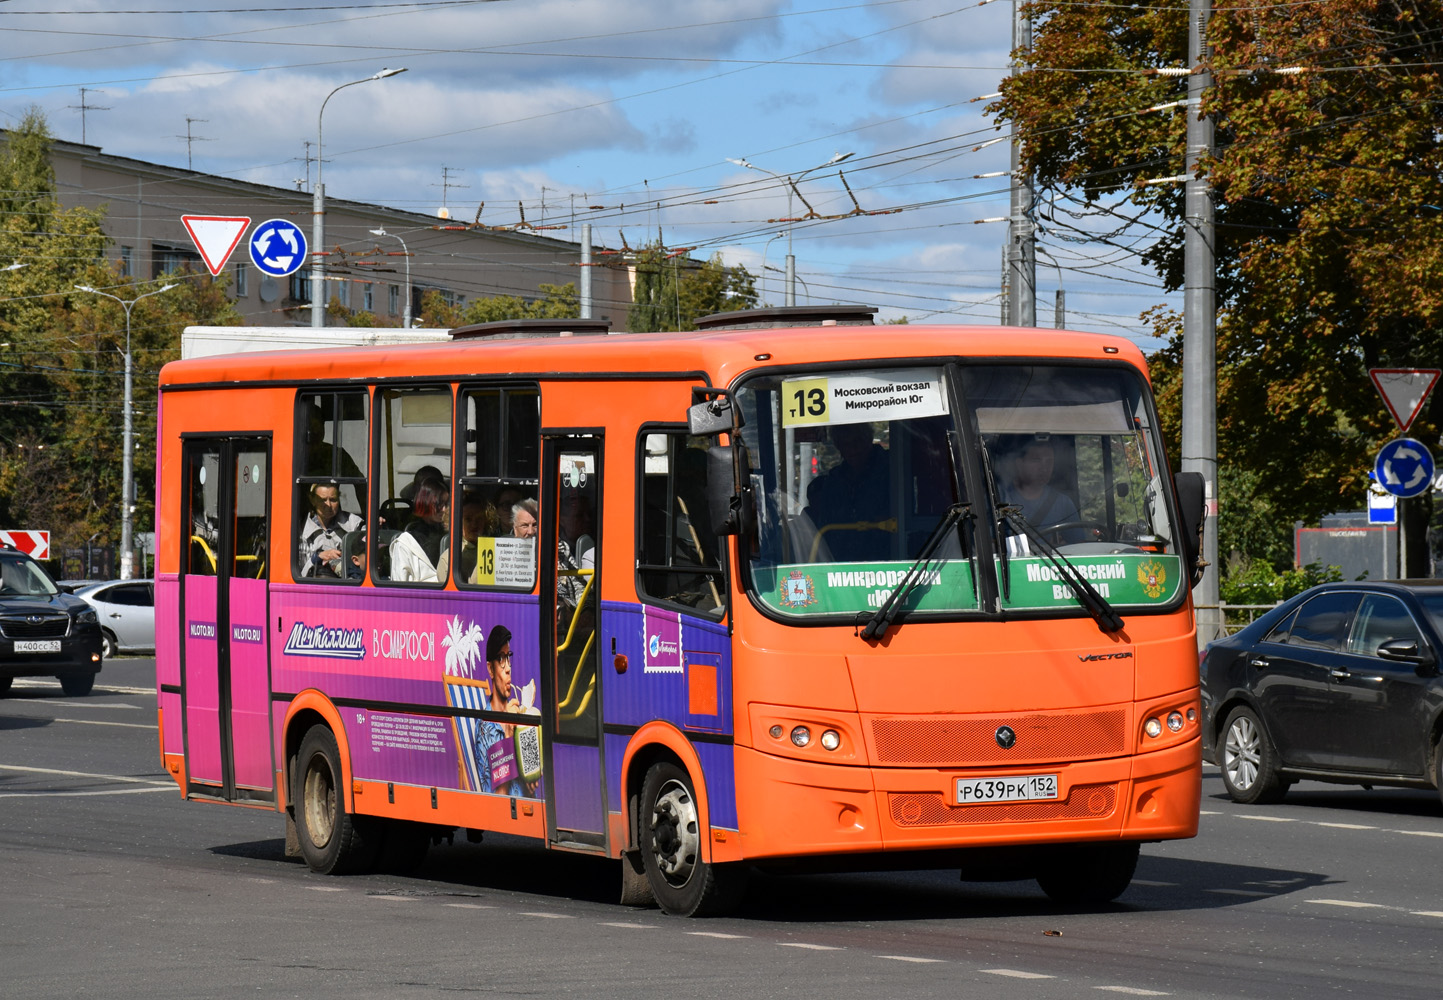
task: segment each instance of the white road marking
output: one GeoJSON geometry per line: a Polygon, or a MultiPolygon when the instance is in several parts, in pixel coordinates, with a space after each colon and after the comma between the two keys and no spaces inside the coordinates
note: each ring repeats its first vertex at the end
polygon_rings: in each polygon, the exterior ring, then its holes
{"type": "Polygon", "coordinates": [[[619,928],[632,929],[655,929],[655,925],[649,925],[637,923],[617,922],[601,922],[599,925],[619,928]]]}
{"type": "Polygon", "coordinates": [[[168,791],[165,786],[103,790],[81,791],[59,791],[41,790],[26,792],[8,792],[0,793],[0,798],[25,797],[83,797],[154,793],[168,791]]]}
{"type": "Polygon", "coordinates": [[[1437,911],[1410,911],[1412,915],[1415,915],[1438,918],[1443,918],[1443,912],[1437,911]]]}
{"type": "Polygon", "coordinates": [[[1095,989],[1105,991],[1116,992],[1130,995],[1149,996],[1165,996],[1170,994],[1165,992],[1132,987],[1111,985],[1093,987],[1095,989]]]}
{"type": "Polygon", "coordinates": [[[693,931],[695,932],[684,932],[691,936],[698,936],[719,939],[742,939],[749,936],[746,935],[733,934],[718,932],[693,931]]]}
{"type": "Polygon", "coordinates": [[[1134,878],[1130,884],[1147,887],[1177,887],[1180,883],[1161,881],[1153,881],[1134,878]]]}
{"type": "Polygon", "coordinates": [[[101,720],[85,720],[62,718],[57,717],[48,719],[36,716],[10,715],[5,715],[0,718],[15,720],[30,720],[59,723],[78,724],[131,728],[155,731],[156,724],[143,724],[116,722],[101,720]]]}
{"type": "Polygon", "coordinates": [[[781,942],[778,946],[810,950],[825,951],[842,950],[840,947],[798,942],[781,942]]]}
{"type": "Polygon", "coordinates": [[[1354,830],[1374,830],[1379,828],[1367,825],[1344,823],[1324,822],[1318,821],[1314,825],[1331,828],[1354,830]]]}
{"type": "Polygon", "coordinates": [[[1397,830],[1384,831],[1406,835],[1430,837],[1439,838],[1443,838],[1443,832],[1433,831],[1397,830]]]}
{"type": "Polygon", "coordinates": [[[477,910],[495,908],[494,906],[482,904],[466,903],[458,903],[455,902],[443,904],[443,905],[454,908],[475,909],[477,910]]]}
{"type": "Polygon", "coordinates": [[[1255,814],[1237,814],[1236,818],[1250,820],[1267,822],[1286,823],[1295,822],[1295,818],[1255,814]]]}
{"type": "Polygon", "coordinates": [[[521,911],[519,915],[548,919],[571,919],[570,915],[551,912],[533,911],[521,911]]]}
{"type": "MultiPolygon", "coordinates": [[[[144,694],[155,695],[157,689],[153,687],[138,687],[106,684],[98,681],[96,686],[92,691],[92,696],[112,694],[144,694]]],[[[41,689],[55,690],[61,688],[58,680],[47,680],[34,679],[26,680],[16,679],[15,688],[41,689]]],[[[122,706],[134,708],[138,706],[122,706]]],[[[122,707],[120,706],[105,706],[109,707],[122,707]]]]}
{"type": "Polygon", "coordinates": [[[368,898],[385,901],[397,901],[410,903],[416,901],[415,897],[402,896],[385,894],[380,894],[376,895],[370,895],[368,898]]]}
{"type": "Polygon", "coordinates": [[[0,765],[0,771],[13,771],[17,772],[43,774],[66,777],[97,779],[117,782],[150,785],[161,787],[175,787],[173,781],[167,781],[129,776],[113,775],[16,765],[0,765]]]}
{"type": "Polygon", "coordinates": [[[1054,976],[1017,970],[1007,969],[984,969],[979,971],[985,974],[989,974],[1018,979],[1048,979],[1055,978],[1054,976]]]}
{"type": "Polygon", "coordinates": [[[306,888],[312,891],[327,892],[342,892],[346,890],[342,887],[322,886],[306,886],[306,888]]]}
{"type": "Polygon", "coordinates": [[[1200,810],[1199,815],[1204,816],[1212,816],[1221,815],[1225,814],[1221,811],[1200,810]]]}
{"type": "Polygon", "coordinates": [[[926,964],[941,963],[943,960],[910,956],[892,955],[877,955],[876,958],[921,964],[926,964]]]}
{"type": "Polygon", "coordinates": [[[1352,908],[1380,908],[1384,909],[1389,908],[1381,904],[1347,900],[1325,899],[1311,899],[1304,902],[1322,905],[1328,905],[1352,908]]]}

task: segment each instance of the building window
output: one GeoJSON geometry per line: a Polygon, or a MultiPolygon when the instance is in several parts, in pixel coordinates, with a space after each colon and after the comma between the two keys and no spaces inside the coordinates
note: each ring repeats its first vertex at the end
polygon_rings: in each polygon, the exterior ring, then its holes
{"type": "Polygon", "coordinates": [[[310,271],[307,267],[292,273],[290,277],[289,299],[306,304],[311,301],[310,290],[310,271]]]}
{"type": "Polygon", "coordinates": [[[133,249],[128,246],[122,246],[119,248],[120,258],[120,273],[122,277],[133,277],[134,273],[133,268],[133,249]]]}
{"type": "Polygon", "coordinates": [[[365,311],[370,312],[374,310],[374,303],[373,284],[368,282],[362,284],[362,303],[361,308],[365,311]]]}
{"type": "Polygon", "coordinates": [[[235,293],[237,297],[243,297],[248,295],[248,264],[244,261],[237,261],[235,268],[235,284],[234,282],[235,293]]]}
{"type": "Polygon", "coordinates": [[[400,290],[397,286],[391,284],[388,288],[388,315],[395,315],[399,313],[400,290]]]}
{"type": "Polygon", "coordinates": [[[350,279],[343,278],[338,281],[336,289],[338,303],[345,308],[350,308],[350,279]]]}

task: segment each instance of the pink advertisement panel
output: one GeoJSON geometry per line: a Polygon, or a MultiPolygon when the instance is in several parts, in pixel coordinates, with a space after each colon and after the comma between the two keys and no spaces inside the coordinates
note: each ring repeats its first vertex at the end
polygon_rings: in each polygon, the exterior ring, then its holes
{"type": "Polygon", "coordinates": [[[232,578],[229,582],[229,648],[232,749],[235,784],[240,787],[269,791],[273,782],[269,719],[270,682],[265,623],[267,616],[267,583],[263,580],[232,578]]]}
{"type": "Polygon", "coordinates": [[[539,798],[541,771],[541,710],[537,599],[531,595],[449,593],[282,585],[273,588],[271,617],[280,619],[280,632],[271,631],[274,692],[284,698],[313,687],[328,696],[340,709],[357,778],[539,798]],[[515,715],[515,721],[479,718],[482,712],[515,715]]]}
{"type": "Polygon", "coordinates": [[[212,576],[189,575],[184,577],[185,597],[185,617],[183,638],[186,703],[187,761],[190,780],[221,784],[223,780],[219,708],[217,610],[217,578],[212,576]]]}

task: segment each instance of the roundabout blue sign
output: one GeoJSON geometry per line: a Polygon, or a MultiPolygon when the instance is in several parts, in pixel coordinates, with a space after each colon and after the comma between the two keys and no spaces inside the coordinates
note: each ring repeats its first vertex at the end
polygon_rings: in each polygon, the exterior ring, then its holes
{"type": "Polygon", "coordinates": [[[282,277],[292,274],[306,263],[307,253],[307,243],[304,233],[292,222],[282,219],[272,219],[257,225],[253,231],[249,246],[251,259],[261,272],[274,277],[282,277]]]}
{"type": "Polygon", "coordinates": [[[1417,496],[1430,488],[1434,475],[1434,461],[1427,447],[1417,440],[1409,438],[1399,438],[1388,443],[1379,451],[1375,465],[1375,476],[1378,483],[1389,493],[1402,498],[1417,496]]]}

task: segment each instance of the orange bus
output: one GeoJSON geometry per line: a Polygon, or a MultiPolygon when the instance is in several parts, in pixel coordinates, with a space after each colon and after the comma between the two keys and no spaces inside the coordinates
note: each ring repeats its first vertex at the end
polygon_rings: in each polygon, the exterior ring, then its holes
{"type": "Polygon", "coordinates": [[[185,797],[280,811],[292,847],[318,872],[413,868],[440,837],[495,831],[534,838],[550,848],[620,859],[622,901],[687,915],[724,910],[754,867],[848,870],[957,867],[965,878],[1034,878],[1057,900],[1112,900],[1129,885],[1141,843],[1196,835],[1200,798],[1199,679],[1189,584],[1197,570],[1202,478],[1168,472],[1142,353],[1125,338],[1033,329],[871,325],[871,310],[831,307],[717,315],[690,333],[608,335],[603,321],[525,321],[455,329],[446,342],[239,354],[172,362],[161,371],[157,505],[157,673],[161,758],[185,797]]]}

